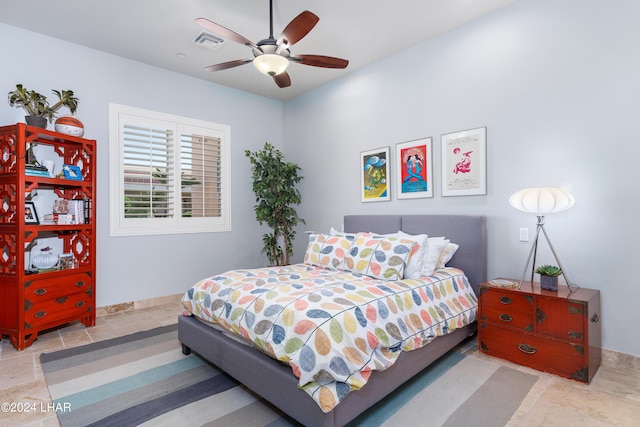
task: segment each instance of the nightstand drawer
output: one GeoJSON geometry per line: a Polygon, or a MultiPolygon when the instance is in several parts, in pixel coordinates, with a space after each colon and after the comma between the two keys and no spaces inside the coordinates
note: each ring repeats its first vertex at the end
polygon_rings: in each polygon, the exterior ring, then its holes
{"type": "Polygon", "coordinates": [[[527,331],[533,331],[533,317],[531,312],[526,312],[514,310],[508,306],[499,307],[495,306],[488,306],[483,303],[480,316],[482,321],[493,323],[527,331]]]}
{"type": "Polygon", "coordinates": [[[516,363],[577,380],[587,382],[589,377],[588,364],[585,359],[585,347],[582,345],[549,339],[538,336],[484,323],[480,325],[481,330],[479,346],[484,353],[509,360],[516,363]]]}
{"type": "Polygon", "coordinates": [[[585,325],[588,325],[588,310],[585,301],[570,301],[564,302],[548,298],[538,298],[537,303],[537,331],[542,334],[573,341],[584,342],[585,336],[585,325]]]}
{"type": "Polygon", "coordinates": [[[65,319],[70,319],[72,320],[81,318],[86,313],[90,313],[95,310],[92,305],[92,297],[87,293],[81,293],[62,297],[31,305],[25,308],[25,329],[44,326],[50,324],[57,324],[65,319]]]}
{"type": "Polygon", "coordinates": [[[484,309],[492,308],[498,310],[509,313],[515,311],[533,314],[533,298],[529,295],[519,293],[509,292],[502,289],[488,287],[484,287],[480,289],[481,297],[481,302],[484,309]]]}
{"type": "Polygon", "coordinates": [[[85,273],[78,274],[74,274],[61,276],[44,280],[29,280],[25,282],[24,298],[31,303],[49,300],[76,293],[85,292],[92,286],[92,279],[90,275],[85,273]]]}

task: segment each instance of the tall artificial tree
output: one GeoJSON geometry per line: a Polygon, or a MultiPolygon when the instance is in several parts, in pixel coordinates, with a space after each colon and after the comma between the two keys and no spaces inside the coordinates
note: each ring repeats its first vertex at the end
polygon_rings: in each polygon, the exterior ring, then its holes
{"type": "Polygon", "coordinates": [[[253,152],[245,149],[245,155],[249,158],[252,168],[253,190],[255,194],[257,203],[254,207],[256,218],[260,225],[267,224],[273,231],[263,235],[263,248],[262,253],[266,254],[271,265],[288,265],[293,251],[292,243],[296,233],[295,228],[298,223],[305,223],[303,219],[298,216],[294,206],[301,204],[301,193],[295,186],[304,178],[297,174],[301,169],[297,164],[290,162],[285,162],[283,154],[269,143],[265,143],[264,149],[253,152]]]}

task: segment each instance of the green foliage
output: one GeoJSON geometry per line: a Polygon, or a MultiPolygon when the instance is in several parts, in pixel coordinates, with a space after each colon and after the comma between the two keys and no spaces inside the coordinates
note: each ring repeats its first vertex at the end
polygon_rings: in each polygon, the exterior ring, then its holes
{"type": "Polygon", "coordinates": [[[305,223],[303,219],[298,217],[294,205],[301,204],[301,195],[296,186],[303,178],[298,175],[299,166],[291,162],[285,162],[281,152],[266,142],[264,148],[253,153],[249,150],[245,150],[245,154],[249,159],[252,168],[253,190],[256,196],[257,203],[254,207],[256,218],[260,225],[264,223],[271,228],[272,232],[263,235],[263,250],[272,265],[287,265],[293,252],[292,242],[296,234],[295,228],[298,223],[305,223]]]}
{"type": "Polygon", "coordinates": [[[559,267],[550,265],[543,265],[538,267],[535,271],[537,274],[549,276],[558,276],[563,273],[562,272],[562,271],[559,267]]]}
{"type": "Polygon", "coordinates": [[[25,109],[27,115],[41,117],[46,117],[50,122],[54,118],[55,114],[61,107],[66,106],[72,114],[76,111],[79,100],[74,95],[73,90],[51,91],[58,97],[58,101],[51,107],[46,97],[33,90],[28,90],[20,84],[16,84],[16,89],[8,93],[8,99],[10,106],[19,106],[25,109]]]}

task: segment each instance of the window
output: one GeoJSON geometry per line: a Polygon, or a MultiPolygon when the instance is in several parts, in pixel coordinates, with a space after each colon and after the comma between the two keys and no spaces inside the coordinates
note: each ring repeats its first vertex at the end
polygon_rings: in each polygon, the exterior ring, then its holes
{"type": "Polygon", "coordinates": [[[110,223],[110,231],[112,236],[127,235],[162,234],[221,231],[230,231],[229,163],[230,130],[229,126],[118,105],[110,104],[110,223]]]}

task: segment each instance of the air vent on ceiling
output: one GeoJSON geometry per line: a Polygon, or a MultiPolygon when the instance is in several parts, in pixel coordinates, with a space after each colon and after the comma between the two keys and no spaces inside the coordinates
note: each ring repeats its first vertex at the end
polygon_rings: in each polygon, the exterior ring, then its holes
{"type": "Polygon", "coordinates": [[[226,40],[213,34],[204,31],[199,33],[198,33],[192,41],[196,45],[207,48],[211,50],[216,50],[220,48],[224,44],[226,40]]]}

